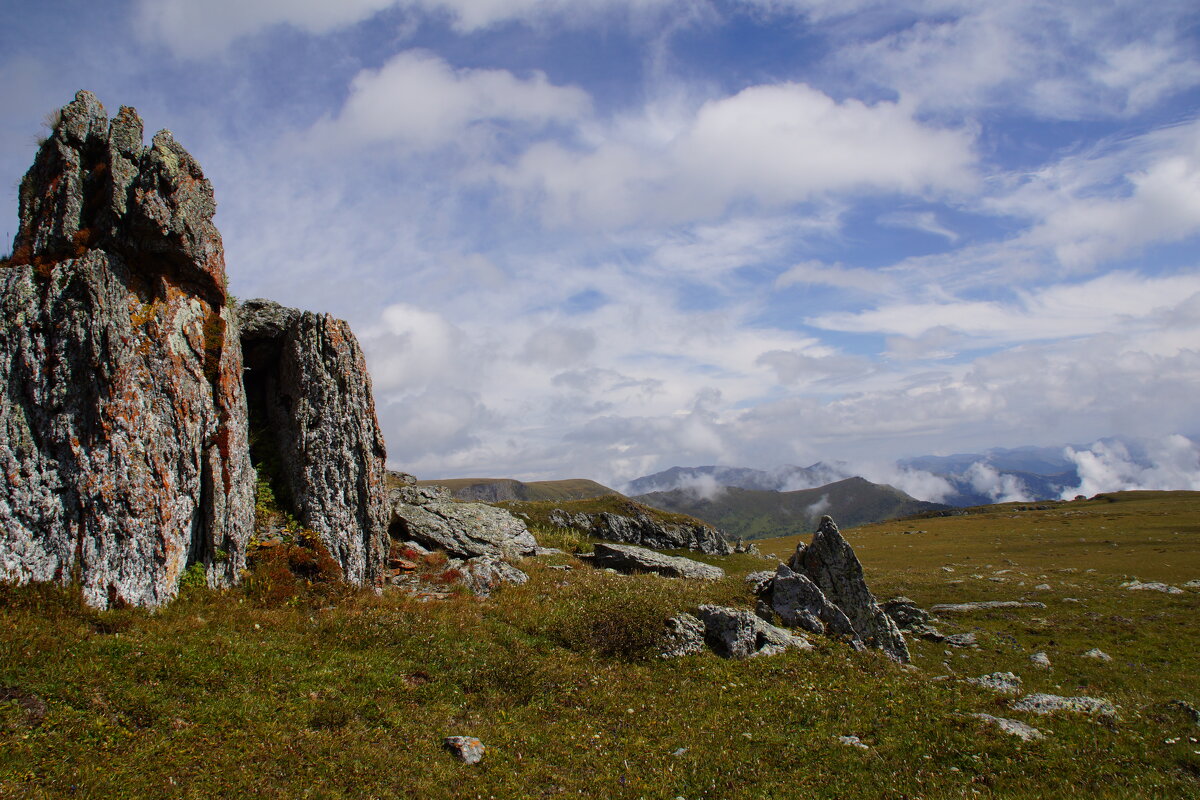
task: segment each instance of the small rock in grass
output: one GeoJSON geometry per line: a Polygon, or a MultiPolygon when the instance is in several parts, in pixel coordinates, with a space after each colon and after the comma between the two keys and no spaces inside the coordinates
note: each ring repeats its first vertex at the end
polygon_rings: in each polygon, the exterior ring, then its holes
{"type": "Polygon", "coordinates": [[[1106,662],[1111,662],[1113,658],[1098,648],[1092,648],[1082,654],[1082,657],[1093,659],[1106,662]]]}
{"type": "Polygon", "coordinates": [[[1046,607],[1045,603],[1037,601],[1023,601],[1009,600],[1007,601],[983,601],[949,604],[939,604],[930,607],[929,611],[934,614],[947,613],[969,613],[979,611],[996,609],[1033,608],[1042,609],[1046,607]]]}
{"type": "Polygon", "coordinates": [[[1030,655],[1030,661],[1037,667],[1043,669],[1051,669],[1051,662],[1047,655],[1043,650],[1030,655]]]}
{"type": "Polygon", "coordinates": [[[1193,579],[1195,580],[1190,580],[1184,583],[1182,586],[1189,589],[1200,590],[1200,579],[1193,579]]]}
{"type": "Polygon", "coordinates": [[[952,634],[945,636],[943,642],[948,645],[955,647],[977,647],[976,635],[972,632],[966,632],[968,633],[952,634]]]}
{"type": "Polygon", "coordinates": [[[700,620],[691,614],[682,613],[668,619],[665,624],[667,631],[660,643],[660,658],[676,658],[700,652],[705,648],[705,626],[700,620]]]}
{"type": "Polygon", "coordinates": [[[1068,711],[1106,717],[1115,717],[1117,712],[1112,703],[1105,699],[1082,696],[1068,697],[1039,693],[1024,696],[1011,705],[1015,710],[1041,714],[1049,714],[1061,711],[1068,711]]]}
{"type": "Polygon", "coordinates": [[[476,764],[481,760],[486,748],[478,738],[466,736],[451,736],[444,739],[444,747],[463,762],[467,764],[476,764]]]}
{"type": "Polygon", "coordinates": [[[848,735],[844,736],[840,736],[839,740],[842,744],[865,750],[869,749],[868,745],[862,742],[859,737],[852,735],[848,735]]]}
{"type": "Polygon", "coordinates": [[[1028,724],[1015,720],[993,716],[985,713],[972,713],[971,716],[994,725],[1004,732],[1017,737],[1025,741],[1039,740],[1045,738],[1045,734],[1028,724]]]}
{"type": "Polygon", "coordinates": [[[1200,726],[1200,710],[1189,702],[1179,699],[1170,701],[1169,705],[1178,708],[1185,712],[1197,726],[1200,726]]]}
{"type": "Polygon", "coordinates": [[[1034,588],[1035,591],[1047,591],[1051,590],[1051,586],[1047,583],[1040,583],[1042,584],[1037,584],[1034,588]]]}
{"type": "Polygon", "coordinates": [[[1011,672],[997,672],[975,678],[967,678],[968,682],[996,692],[1017,695],[1020,691],[1022,682],[1020,677],[1011,672]]]}
{"type": "Polygon", "coordinates": [[[955,571],[953,567],[948,566],[944,566],[941,568],[943,572],[952,573],[955,571]]]}

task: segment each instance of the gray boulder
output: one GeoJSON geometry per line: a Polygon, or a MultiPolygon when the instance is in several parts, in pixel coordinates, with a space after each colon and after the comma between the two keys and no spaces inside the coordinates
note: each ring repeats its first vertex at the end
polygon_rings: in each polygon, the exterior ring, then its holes
{"type": "Polygon", "coordinates": [[[775,574],[771,591],[771,607],[785,626],[798,627],[812,633],[834,636],[845,636],[857,641],[857,636],[846,614],[827,599],[818,586],[806,576],[795,572],[785,564],[779,564],[775,574]]]}
{"type": "Polygon", "coordinates": [[[1132,591],[1152,591],[1169,594],[1185,594],[1184,590],[1180,588],[1160,582],[1141,582],[1135,578],[1132,580],[1121,584],[1121,588],[1132,591]]]}
{"type": "Polygon", "coordinates": [[[1003,694],[1018,695],[1021,689],[1022,681],[1020,677],[1011,672],[997,672],[975,678],[968,678],[966,682],[1003,694]]]}
{"type": "Polygon", "coordinates": [[[892,619],[901,630],[908,630],[930,623],[930,615],[912,600],[906,597],[900,596],[884,601],[880,606],[884,612],[892,619]]]}
{"type": "Polygon", "coordinates": [[[442,487],[409,485],[392,489],[389,496],[391,501],[391,522],[389,532],[392,538],[399,540],[412,539],[429,548],[444,550],[454,556],[467,559],[487,555],[508,560],[536,555],[538,544],[523,521],[503,509],[477,503],[462,503],[454,501],[442,487]]]}
{"type": "Polygon", "coordinates": [[[858,638],[864,645],[881,649],[890,657],[902,663],[907,663],[910,659],[906,642],[898,627],[880,607],[867,586],[860,563],[849,543],[844,539],[831,517],[823,516],[811,545],[800,544],[788,565],[794,572],[807,576],[823,593],[825,597],[845,614],[858,638]]]}
{"type": "Polygon", "coordinates": [[[629,545],[598,543],[594,546],[592,562],[598,569],[611,568],[623,573],[654,573],[668,577],[709,580],[718,580],[724,577],[724,572],[721,568],[683,557],[665,555],[645,548],[629,545]]]}
{"type": "Polygon", "coordinates": [[[720,531],[699,521],[689,523],[664,521],[652,515],[647,508],[628,500],[621,501],[624,513],[601,512],[597,513],[569,513],[559,508],[550,514],[550,521],[559,527],[573,528],[596,538],[658,549],[686,549],[710,555],[726,555],[733,552],[733,548],[720,531]]]}
{"type": "Polygon", "coordinates": [[[788,649],[809,650],[813,647],[804,637],[796,635],[768,623],[749,611],[705,604],[699,608],[699,616],[705,626],[705,638],[710,647],[721,657],[741,659],[763,655],[776,655],[788,649]]]}
{"type": "Polygon", "coordinates": [[[254,439],[251,455],[261,464],[272,465],[275,480],[282,482],[281,503],[287,505],[304,526],[314,531],[342,567],[346,580],[363,585],[381,578],[387,550],[388,516],[384,442],[375,413],[371,383],[362,351],[347,323],[329,316],[287,308],[268,300],[256,299],[244,302],[237,311],[245,363],[245,384],[254,439]]]}
{"type": "Polygon", "coordinates": [[[144,148],[142,122],[133,108],[123,107],[111,122],[94,94],[79,91],[40,148],[19,189],[19,225],[11,256],[0,270],[0,564],[0,580],[79,582],[86,603],[102,608],[119,602],[156,607],[174,597],[185,569],[200,569],[211,587],[237,581],[253,525],[254,474],[248,455],[242,356],[225,280],[222,240],[211,220],[215,211],[214,191],[195,160],[164,130],[144,148]]]}
{"type": "Polygon", "coordinates": [[[929,612],[940,614],[957,614],[999,609],[1017,609],[1021,608],[1042,609],[1046,607],[1045,603],[1037,601],[979,601],[966,603],[946,604],[938,604],[930,607],[929,612]]]}
{"type": "Polygon", "coordinates": [[[525,572],[492,555],[484,555],[466,560],[458,569],[462,574],[462,583],[474,594],[481,597],[489,597],[496,589],[505,584],[521,585],[530,579],[525,572]]]}
{"type": "Polygon", "coordinates": [[[1036,741],[1046,737],[1040,730],[1020,721],[994,716],[984,713],[974,713],[968,715],[993,725],[1003,732],[1026,741],[1036,741]]]}

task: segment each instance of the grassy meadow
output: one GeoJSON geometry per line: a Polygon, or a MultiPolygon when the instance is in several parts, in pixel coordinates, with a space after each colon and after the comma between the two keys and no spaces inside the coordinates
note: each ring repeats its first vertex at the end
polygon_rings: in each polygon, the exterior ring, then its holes
{"type": "MultiPolygon", "coordinates": [[[[571,557],[525,561],[531,580],[482,600],[457,592],[445,601],[421,602],[401,594],[298,589],[289,597],[248,587],[222,592],[194,588],[160,611],[86,609],[70,589],[0,586],[0,797],[521,798],[669,798],[1200,797],[1200,726],[1170,700],[1200,701],[1200,591],[1176,595],[1119,588],[1130,577],[1179,585],[1200,578],[1200,494],[1127,493],[1083,502],[987,507],[969,515],[895,521],[846,531],[879,598],[905,594],[923,605],[985,599],[1038,599],[1046,609],[996,610],[942,618],[943,632],[975,632],[979,646],[959,649],[910,638],[915,670],[817,638],[815,650],[733,663],[707,653],[666,662],[654,655],[663,616],[708,602],[752,606],[742,575],[774,564],[745,555],[701,558],[725,567],[730,577],[711,585],[593,571],[571,557]],[[1116,721],[1063,714],[1046,717],[1012,711],[1008,699],[960,679],[1009,669],[1023,678],[1025,691],[1106,697],[1120,709],[1116,721]],[[489,747],[480,765],[464,766],[442,749],[443,737],[475,735],[489,747]],[[966,715],[975,712],[1024,720],[1048,735],[1025,743],[966,715]],[[1053,668],[1036,670],[1028,656],[1046,651],[1053,668]],[[1107,663],[1080,656],[1096,646],[1114,658],[1107,663]],[[867,750],[840,742],[857,735],[867,750]]],[[[759,542],[763,551],[787,557],[795,538],[759,542]]],[[[548,544],[564,543],[548,531],[537,531],[548,544]]]]}

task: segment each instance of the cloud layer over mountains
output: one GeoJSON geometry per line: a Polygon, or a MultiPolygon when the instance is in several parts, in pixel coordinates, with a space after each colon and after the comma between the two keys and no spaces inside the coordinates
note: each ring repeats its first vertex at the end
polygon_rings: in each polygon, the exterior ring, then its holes
{"type": "MultiPolygon", "coordinates": [[[[940,477],[895,465],[904,456],[1125,437],[1145,450],[1100,443],[1070,452],[1085,495],[1123,486],[1195,485],[1195,452],[1180,435],[1200,433],[1200,263],[1200,13],[1192,2],[1112,2],[797,0],[301,0],[122,0],[101,6],[50,0],[12,10],[0,36],[2,214],[15,230],[17,180],[31,160],[40,117],[86,86],[110,106],[137,105],[151,129],[170,127],[214,180],[233,293],[334,313],[351,321],[367,352],[392,465],[424,476],[499,475],[530,479],[582,476],[612,485],[677,464],[775,464],[847,461],[867,477],[934,500],[940,477]]],[[[983,463],[963,480],[999,499],[1019,496],[1022,486],[983,463]]]]}

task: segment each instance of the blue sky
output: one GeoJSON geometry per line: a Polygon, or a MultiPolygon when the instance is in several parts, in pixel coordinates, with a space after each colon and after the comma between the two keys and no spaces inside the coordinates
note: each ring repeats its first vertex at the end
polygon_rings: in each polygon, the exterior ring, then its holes
{"type": "Polygon", "coordinates": [[[198,158],[216,189],[231,290],[349,319],[367,352],[391,465],[427,477],[484,475],[526,478],[588,477],[614,484],[676,464],[772,465],[843,459],[878,479],[899,456],[1134,437],[1173,455],[1179,488],[1200,488],[1196,453],[1177,438],[1200,429],[1200,11],[1193,2],[1106,2],[791,0],[115,0],[4,1],[0,41],[0,233],[15,234],[17,182],[32,160],[43,117],[87,87],[113,112],[135,105],[151,131],[166,127],[198,158]]]}

